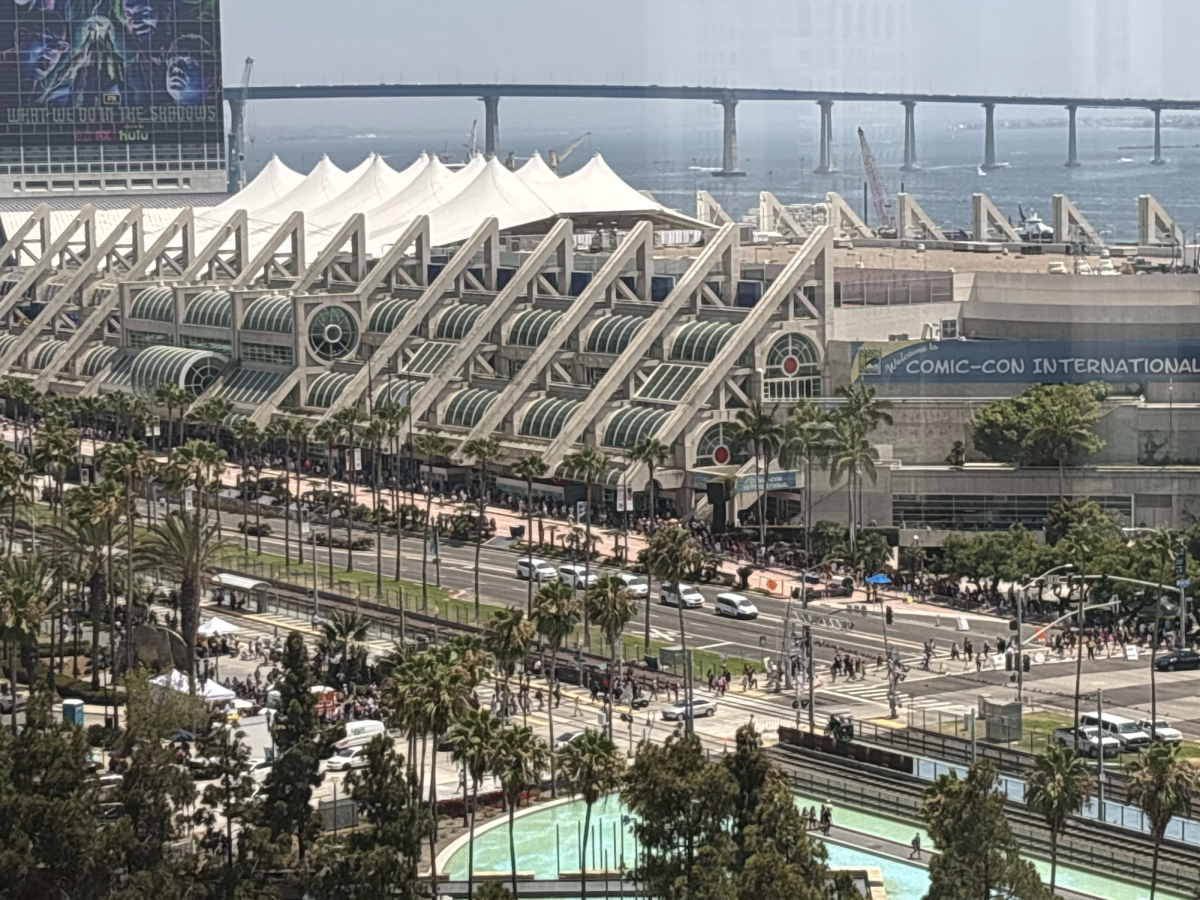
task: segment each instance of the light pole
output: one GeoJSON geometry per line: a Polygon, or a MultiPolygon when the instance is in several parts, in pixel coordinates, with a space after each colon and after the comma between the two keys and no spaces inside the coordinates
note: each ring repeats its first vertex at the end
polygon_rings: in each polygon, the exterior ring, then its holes
{"type": "Polygon", "coordinates": [[[1030,584],[1040,583],[1049,576],[1059,571],[1074,568],[1073,564],[1067,563],[1048,570],[1032,580],[1027,576],[1022,577],[1022,591],[1016,598],[1016,631],[1017,651],[1016,655],[1018,702],[1023,702],[1023,608],[1028,599],[1028,591],[1030,584]]]}

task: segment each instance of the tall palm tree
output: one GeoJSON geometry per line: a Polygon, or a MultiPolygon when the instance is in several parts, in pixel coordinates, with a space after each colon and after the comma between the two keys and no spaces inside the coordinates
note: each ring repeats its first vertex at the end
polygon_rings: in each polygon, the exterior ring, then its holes
{"type": "Polygon", "coordinates": [[[164,518],[144,535],[135,551],[140,565],[149,570],[158,570],[180,585],[180,619],[182,636],[186,644],[189,692],[195,693],[195,658],[199,603],[203,581],[215,567],[226,546],[219,538],[215,525],[209,523],[199,509],[164,518]]]}
{"type": "Polygon", "coordinates": [[[34,486],[33,474],[25,457],[16,451],[3,446],[0,450],[0,505],[6,507],[9,514],[7,531],[8,540],[7,553],[12,554],[19,509],[28,505],[30,496],[34,486]]]}
{"type": "Polygon", "coordinates": [[[502,722],[486,710],[467,710],[450,732],[449,737],[454,747],[452,759],[462,765],[470,781],[471,795],[468,854],[468,900],[473,897],[474,838],[479,786],[484,777],[491,771],[499,739],[503,729],[502,722]]]}
{"type": "Polygon", "coordinates": [[[119,479],[124,486],[127,547],[126,552],[127,572],[126,587],[125,624],[126,666],[131,668],[133,661],[133,642],[132,637],[134,624],[133,569],[133,541],[136,513],[136,494],[133,486],[140,481],[148,467],[151,459],[144,446],[136,440],[128,439],[122,443],[106,445],[101,455],[101,467],[105,478],[119,479]]]}
{"type": "MultiPolygon", "coordinates": [[[[231,434],[238,449],[241,466],[242,500],[243,513],[242,528],[244,539],[244,551],[248,553],[248,511],[251,500],[247,488],[252,459],[260,452],[266,437],[262,429],[250,418],[240,418],[231,425],[231,434]]],[[[258,531],[258,551],[261,555],[261,531],[258,531]]],[[[257,525],[259,504],[256,497],[254,501],[256,509],[256,523],[257,525]]]]}
{"type": "MultiPolygon", "coordinates": [[[[603,474],[609,465],[609,457],[593,445],[586,445],[579,450],[564,457],[563,462],[564,467],[576,476],[582,475],[585,483],[585,492],[586,518],[584,543],[585,571],[584,582],[585,590],[590,581],[590,561],[593,547],[591,534],[592,518],[592,488],[597,478],[603,474]]],[[[584,640],[590,647],[590,632],[588,614],[586,605],[583,614],[584,640]]]]}
{"type": "Polygon", "coordinates": [[[350,406],[335,415],[343,430],[347,449],[347,462],[345,466],[347,489],[347,572],[353,571],[353,533],[354,511],[357,505],[357,477],[356,432],[362,420],[362,415],[356,406],[350,406]]]}
{"type": "Polygon", "coordinates": [[[1069,459],[1076,453],[1094,451],[1094,445],[1098,440],[1092,428],[1099,415],[1099,411],[1082,409],[1078,405],[1061,401],[1048,404],[1042,412],[1033,428],[1027,433],[1022,442],[1025,447],[1034,447],[1041,445],[1050,449],[1058,464],[1060,500],[1065,496],[1065,467],[1069,459]]]}
{"type": "Polygon", "coordinates": [[[51,613],[57,604],[53,584],[54,568],[46,558],[36,554],[7,555],[0,560],[0,639],[8,648],[13,697],[11,726],[15,735],[17,731],[17,711],[16,694],[18,651],[27,661],[27,681],[32,691],[35,683],[35,669],[38,653],[29,646],[36,642],[42,620],[51,613]]]}
{"type": "Polygon", "coordinates": [[[165,383],[157,387],[152,394],[152,402],[157,406],[165,408],[167,412],[167,438],[166,445],[168,449],[173,445],[174,429],[174,411],[179,410],[182,423],[182,413],[188,402],[187,391],[177,384],[165,383]]]}
{"type": "Polygon", "coordinates": [[[1044,753],[1036,756],[1034,771],[1026,775],[1025,802],[1027,807],[1044,818],[1051,832],[1051,863],[1050,892],[1055,891],[1058,842],[1059,836],[1064,833],[1070,817],[1076,815],[1087,804],[1096,785],[1082,758],[1073,749],[1050,744],[1044,753]]]}
{"type": "Polygon", "coordinates": [[[487,468],[489,464],[501,458],[503,454],[503,449],[498,439],[490,437],[473,439],[465,443],[462,448],[464,455],[475,460],[480,469],[479,496],[479,519],[475,533],[474,574],[474,618],[477,625],[480,620],[480,556],[482,540],[486,518],[487,496],[487,468]]]}
{"type": "MultiPolygon", "coordinates": [[[[224,468],[225,453],[210,442],[202,440],[192,440],[175,449],[170,456],[171,464],[186,473],[187,479],[194,485],[196,510],[204,508],[204,496],[206,488],[218,483],[224,468]]],[[[216,505],[216,521],[218,537],[222,534],[219,501],[216,505]]]]}
{"type": "Polygon", "coordinates": [[[831,481],[836,482],[844,475],[848,477],[849,530],[850,548],[853,553],[857,545],[857,528],[861,511],[856,505],[856,487],[863,476],[867,477],[874,483],[877,477],[874,464],[878,457],[878,452],[867,439],[860,422],[839,416],[834,425],[834,444],[831,451],[831,481]]]}
{"type": "Polygon", "coordinates": [[[1151,881],[1150,900],[1155,897],[1161,843],[1170,820],[1176,816],[1191,817],[1192,798],[1197,788],[1197,773],[1191,762],[1182,756],[1180,745],[1157,742],[1139,754],[1138,758],[1127,766],[1128,776],[1126,787],[1128,800],[1142,810],[1149,824],[1154,844],[1151,881]]]}
{"type": "Polygon", "coordinates": [[[509,727],[502,731],[495,745],[495,752],[492,760],[493,772],[502,785],[502,791],[508,812],[508,825],[512,891],[514,898],[518,896],[514,826],[515,811],[521,795],[530,785],[539,784],[551,760],[551,750],[529,727],[509,727]]]}
{"type": "Polygon", "coordinates": [[[329,614],[327,619],[321,622],[319,642],[325,653],[327,662],[332,662],[336,656],[341,665],[341,675],[343,683],[354,680],[354,673],[355,660],[365,655],[367,649],[366,644],[370,626],[370,621],[356,612],[335,610],[329,614]]]}
{"type": "Polygon", "coordinates": [[[655,482],[655,472],[658,467],[664,464],[670,452],[669,447],[653,435],[647,434],[639,438],[635,443],[630,453],[630,462],[647,466],[649,477],[649,532],[653,533],[655,526],[656,511],[655,482]]]}
{"type": "Polygon", "coordinates": [[[544,476],[550,468],[540,456],[528,455],[519,459],[512,468],[513,475],[526,481],[526,497],[527,527],[526,540],[529,581],[527,587],[527,614],[532,614],[533,600],[533,536],[532,532],[533,510],[533,481],[544,476]]]}
{"type": "Polygon", "coordinates": [[[695,569],[701,553],[699,546],[686,530],[678,526],[668,526],[658,531],[649,539],[645,553],[646,565],[661,581],[670,585],[677,604],[681,649],[684,661],[685,699],[689,705],[685,721],[685,730],[690,734],[693,729],[691,706],[693,695],[693,675],[691,661],[687,645],[685,620],[679,585],[681,580],[695,569]]]}
{"type": "MultiPolygon", "coordinates": [[[[31,461],[34,468],[53,473],[55,487],[51,498],[52,526],[60,526],[65,497],[65,481],[67,470],[76,461],[80,431],[70,427],[60,420],[43,423],[31,461]]],[[[51,621],[50,646],[52,658],[55,632],[60,634],[60,668],[62,659],[62,629],[54,627],[55,623],[51,621]]],[[[51,533],[51,556],[57,549],[55,532],[51,533]]],[[[53,683],[54,666],[50,665],[50,678],[53,683]]]]}
{"type": "Polygon", "coordinates": [[[607,734],[610,742],[613,738],[614,700],[615,681],[619,672],[618,649],[622,633],[625,627],[637,614],[636,599],[624,581],[615,575],[607,575],[600,578],[585,594],[585,609],[594,623],[602,630],[609,645],[610,652],[609,675],[609,688],[607,696],[608,716],[607,734]]]}
{"type": "MultiPolygon", "coordinates": [[[[410,407],[392,403],[377,408],[375,413],[377,418],[386,424],[389,441],[392,451],[392,471],[391,486],[393,508],[396,514],[396,553],[393,579],[398,582],[401,576],[402,556],[402,541],[403,519],[401,513],[401,498],[397,473],[397,462],[399,455],[401,429],[404,423],[408,422],[410,407]]],[[[403,603],[400,608],[403,612],[403,603]]]]}
{"type": "Polygon", "coordinates": [[[750,450],[755,460],[756,479],[761,487],[758,501],[759,507],[758,514],[761,545],[765,547],[767,477],[763,475],[764,468],[769,473],[770,462],[778,452],[783,436],[783,431],[773,412],[767,412],[760,401],[753,401],[749,407],[739,410],[726,432],[736,450],[750,450]]]}
{"type": "Polygon", "coordinates": [[[509,682],[518,664],[525,659],[535,630],[533,624],[526,618],[523,609],[505,608],[497,611],[483,629],[483,648],[492,655],[501,678],[502,717],[507,721],[510,695],[509,682]]]}
{"type": "MultiPolygon", "coordinates": [[[[1151,643],[1150,666],[1151,700],[1151,738],[1154,739],[1157,722],[1156,655],[1159,643],[1159,632],[1161,625],[1163,586],[1167,580],[1176,556],[1185,550],[1185,540],[1182,534],[1166,526],[1157,528],[1143,539],[1144,545],[1158,565],[1159,575],[1159,585],[1155,595],[1155,614],[1151,643]]],[[[1180,621],[1180,635],[1186,635],[1186,623],[1180,621]]],[[[1081,618],[1079,625],[1082,637],[1083,622],[1081,618]]]]}
{"type": "MultiPolygon", "coordinates": [[[[316,441],[324,443],[326,448],[326,505],[328,549],[328,574],[331,590],[334,584],[333,561],[333,518],[334,506],[332,485],[334,454],[334,447],[342,441],[344,428],[338,418],[329,418],[317,425],[313,432],[313,437],[316,441]]],[[[315,540],[313,552],[316,553],[315,540]]]]}
{"type": "Polygon", "coordinates": [[[565,788],[570,794],[581,796],[585,803],[585,814],[580,851],[580,900],[587,899],[587,851],[592,810],[597,801],[619,787],[625,759],[617,750],[610,735],[589,729],[568,744],[560,753],[560,765],[565,788]]]}
{"type": "Polygon", "coordinates": [[[187,417],[207,428],[214,444],[220,449],[223,425],[234,409],[232,402],[219,397],[214,396],[203,402],[192,406],[187,413],[187,417]]]}
{"type": "Polygon", "coordinates": [[[813,473],[814,464],[819,463],[823,467],[826,462],[832,428],[829,419],[817,403],[810,399],[802,399],[793,406],[784,425],[780,453],[780,465],[787,470],[799,466],[803,468],[805,491],[805,537],[806,557],[811,556],[813,473]]]}
{"type": "Polygon", "coordinates": [[[413,441],[414,449],[427,460],[430,470],[430,481],[426,495],[426,512],[424,525],[422,563],[422,610],[427,613],[428,605],[428,580],[427,576],[432,496],[432,470],[437,460],[448,456],[453,448],[453,444],[434,429],[417,436],[413,441]]]}
{"type": "MultiPolygon", "coordinates": [[[[304,551],[302,512],[300,501],[301,493],[301,460],[309,438],[309,429],[306,421],[298,416],[288,415],[274,421],[268,426],[268,430],[274,428],[278,437],[283,439],[285,446],[285,462],[290,452],[294,459],[294,466],[286,466],[284,472],[285,486],[290,483],[292,471],[295,476],[295,491],[291,496],[295,502],[297,525],[297,561],[300,566],[304,566],[304,551]]],[[[290,519],[292,499],[288,499],[285,514],[285,571],[290,571],[290,555],[288,547],[288,523],[290,519]]],[[[313,556],[316,552],[314,543],[313,556]]]]}
{"type": "Polygon", "coordinates": [[[375,527],[376,561],[376,585],[378,594],[382,594],[382,519],[380,511],[381,490],[380,473],[381,459],[390,439],[390,429],[386,421],[380,418],[373,418],[362,430],[362,442],[372,448],[372,477],[373,515],[375,527]]]}
{"type": "MultiPolygon", "coordinates": [[[[547,706],[550,744],[553,748],[555,738],[554,719],[554,700],[557,683],[557,667],[558,651],[577,626],[580,618],[580,602],[574,595],[573,589],[560,581],[554,581],[541,586],[535,598],[532,619],[538,634],[551,645],[551,663],[549,675],[549,701],[547,706]]],[[[552,797],[556,796],[556,790],[553,755],[550,760],[551,790],[552,797]]]]}

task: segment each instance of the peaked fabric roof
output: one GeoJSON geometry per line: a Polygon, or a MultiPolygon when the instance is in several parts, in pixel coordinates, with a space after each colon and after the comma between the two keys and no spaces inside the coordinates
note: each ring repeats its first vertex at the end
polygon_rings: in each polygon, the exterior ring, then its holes
{"type": "Polygon", "coordinates": [[[305,211],[307,230],[318,244],[322,235],[329,239],[351,216],[385,205],[413,182],[429,164],[429,157],[423,153],[418,159],[406,168],[398,172],[388,165],[381,156],[375,156],[359,178],[340,195],[322,205],[305,211]]]}
{"type": "Polygon", "coordinates": [[[499,220],[499,228],[503,230],[555,217],[555,211],[498,160],[492,157],[466,187],[451,200],[430,212],[431,241],[435,244],[449,244],[469,237],[478,227],[485,217],[494,216],[499,220]]]}
{"type": "Polygon", "coordinates": [[[379,253],[397,238],[416,216],[428,213],[449,202],[468,186],[486,165],[482,157],[476,156],[458,172],[451,171],[435,157],[406,189],[378,207],[367,211],[368,245],[372,252],[379,253]]]}

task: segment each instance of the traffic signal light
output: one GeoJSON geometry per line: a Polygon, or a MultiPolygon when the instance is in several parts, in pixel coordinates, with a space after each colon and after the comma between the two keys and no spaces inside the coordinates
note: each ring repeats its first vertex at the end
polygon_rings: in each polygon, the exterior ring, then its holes
{"type": "Polygon", "coordinates": [[[1009,620],[1008,625],[1010,631],[1015,632],[1018,630],[1018,624],[1015,618],[1009,620]]]}
{"type": "Polygon", "coordinates": [[[801,592],[799,586],[793,586],[791,590],[791,598],[795,600],[801,599],[801,592]]]}
{"type": "Polygon", "coordinates": [[[893,624],[893,612],[892,607],[888,606],[885,611],[885,618],[886,624],[890,625],[893,624]]]}
{"type": "Polygon", "coordinates": [[[1029,654],[1022,654],[1022,667],[1024,672],[1026,673],[1030,672],[1031,664],[1031,660],[1029,654]]]}
{"type": "Polygon", "coordinates": [[[1010,653],[1005,653],[1005,671],[1014,671],[1014,664],[1013,655],[1010,653]]]}

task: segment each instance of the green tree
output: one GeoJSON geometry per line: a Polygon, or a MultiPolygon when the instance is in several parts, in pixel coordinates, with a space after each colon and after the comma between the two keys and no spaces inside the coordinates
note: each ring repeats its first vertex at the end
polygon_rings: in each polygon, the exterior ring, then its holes
{"type": "Polygon", "coordinates": [[[827,462],[832,436],[832,427],[828,417],[817,403],[810,399],[803,399],[793,406],[783,427],[780,451],[780,464],[785,470],[800,466],[804,472],[805,498],[805,547],[808,564],[812,565],[812,517],[813,467],[818,464],[824,467],[827,462]]]}
{"type": "Polygon", "coordinates": [[[8,509],[7,537],[8,541],[7,551],[10,555],[13,550],[19,511],[30,503],[30,498],[34,483],[32,472],[25,457],[8,447],[0,447],[0,505],[8,509]]]}
{"type": "Polygon", "coordinates": [[[492,759],[493,773],[500,782],[508,814],[508,827],[512,891],[514,897],[518,896],[514,826],[515,812],[522,794],[531,785],[540,785],[542,776],[550,762],[550,751],[546,744],[527,727],[508,727],[501,732],[495,746],[495,754],[492,759]]]}
{"type": "Polygon", "coordinates": [[[976,449],[992,460],[1022,466],[1039,466],[1059,464],[1060,468],[1071,458],[1082,458],[1098,452],[1105,444],[1091,431],[1100,414],[1099,402],[1107,395],[1108,387],[1100,382],[1085,385],[1041,384],[1032,385],[1017,396],[993,402],[974,415],[972,422],[972,441],[976,449]]]}
{"type": "Polygon", "coordinates": [[[873,484],[876,479],[875,463],[878,459],[878,452],[870,443],[860,420],[842,416],[836,419],[833,428],[834,441],[830,460],[831,482],[837,482],[845,475],[848,480],[848,509],[849,547],[852,553],[856,548],[858,530],[862,516],[861,482],[864,477],[869,478],[873,484]]]}
{"type": "Polygon", "coordinates": [[[371,621],[352,610],[333,610],[320,625],[320,633],[317,644],[318,653],[323,657],[330,668],[336,659],[338,666],[338,677],[342,684],[362,683],[368,654],[367,640],[371,621]]]}
{"type": "Polygon", "coordinates": [[[474,840],[479,784],[492,769],[498,742],[503,729],[502,722],[486,710],[467,710],[450,732],[449,737],[454,747],[453,760],[461,764],[470,780],[471,795],[468,853],[468,900],[474,896],[474,840]]]}
{"type": "Polygon", "coordinates": [[[510,696],[510,680],[516,668],[526,657],[535,629],[533,623],[526,618],[523,610],[512,608],[498,610],[483,628],[483,648],[492,655],[501,678],[502,717],[507,721],[510,696]]]}
{"type": "Polygon", "coordinates": [[[18,731],[16,692],[18,665],[18,653],[24,658],[27,682],[32,689],[35,683],[35,669],[37,658],[36,643],[41,623],[57,605],[53,583],[54,570],[46,558],[38,554],[21,555],[0,557],[0,639],[8,649],[12,692],[12,713],[11,724],[14,735],[18,731]]]}
{"type": "Polygon", "coordinates": [[[609,645],[610,659],[608,668],[610,683],[607,695],[608,719],[607,735],[609,740],[613,740],[613,689],[620,669],[618,652],[622,633],[625,627],[637,613],[636,599],[626,583],[616,575],[605,575],[586,591],[584,599],[585,608],[591,619],[601,630],[609,645]]]}
{"type": "Polygon", "coordinates": [[[1053,506],[1044,521],[1044,535],[1046,544],[1051,548],[1073,531],[1089,544],[1111,544],[1124,541],[1120,523],[1114,515],[1106,512],[1094,501],[1088,498],[1065,498],[1053,506]]]}
{"type": "MultiPolygon", "coordinates": [[[[328,552],[328,576],[331,590],[334,584],[333,545],[333,517],[334,507],[332,482],[334,466],[334,449],[344,438],[344,429],[341,422],[336,418],[328,418],[317,425],[313,432],[313,439],[326,445],[326,503],[328,552]]],[[[312,553],[316,552],[315,540],[312,553]]]]}
{"type": "Polygon", "coordinates": [[[1059,498],[1065,498],[1065,468],[1069,460],[1097,453],[1105,443],[1093,432],[1094,423],[1099,417],[1098,408],[1081,408],[1078,403],[1057,402],[1047,406],[1025,436],[1023,443],[1031,448],[1046,449],[1052,454],[1057,463],[1059,472],[1059,498]]]}
{"type": "Polygon", "coordinates": [[[124,485],[127,578],[126,583],[125,630],[126,668],[133,665],[132,630],[134,626],[133,573],[134,561],[133,546],[137,493],[134,488],[144,476],[151,462],[150,454],[140,442],[130,439],[118,444],[110,444],[104,447],[100,454],[101,468],[105,478],[118,480],[124,485]]]}
{"type": "Polygon", "coordinates": [[[166,445],[169,449],[173,445],[174,431],[174,410],[180,410],[181,436],[182,441],[182,435],[183,411],[188,403],[187,391],[177,384],[165,383],[155,388],[152,394],[152,402],[157,406],[165,408],[167,412],[167,438],[166,445]]]}
{"type": "Polygon", "coordinates": [[[585,802],[585,813],[580,851],[581,900],[587,899],[587,858],[586,849],[589,845],[590,819],[595,802],[618,788],[624,766],[624,760],[610,737],[589,729],[565,746],[559,755],[560,770],[564,786],[571,795],[579,795],[585,802]]]}
{"type": "Polygon", "coordinates": [[[693,674],[690,655],[687,646],[686,628],[683,603],[680,597],[680,582],[690,573],[694,571],[701,552],[697,543],[686,530],[678,526],[668,526],[655,532],[650,538],[643,556],[646,567],[665,585],[669,585],[677,604],[681,651],[683,655],[685,679],[685,699],[688,704],[688,712],[685,718],[685,729],[690,733],[694,725],[691,710],[693,698],[693,674]]]}
{"type": "Polygon", "coordinates": [[[376,572],[376,590],[382,596],[382,526],[381,499],[381,469],[382,457],[391,438],[390,427],[384,419],[376,417],[362,429],[362,438],[364,445],[369,446],[372,452],[372,487],[373,505],[372,514],[375,526],[376,572]]]}
{"type": "Polygon", "coordinates": [[[301,514],[299,502],[300,488],[300,464],[301,450],[308,437],[308,427],[304,420],[296,416],[288,415],[273,419],[265,430],[265,436],[270,439],[281,440],[284,444],[284,489],[286,493],[284,519],[285,571],[290,573],[290,524],[293,500],[295,498],[297,525],[298,561],[301,566],[304,564],[303,539],[301,532],[301,514]],[[288,492],[287,487],[292,469],[296,477],[295,493],[288,492]],[[288,456],[292,456],[294,465],[286,463],[288,456]]]}
{"type": "Polygon", "coordinates": [[[350,406],[337,413],[335,417],[342,428],[347,449],[347,463],[345,467],[347,488],[346,518],[347,532],[347,572],[353,571],[353,512],[356,505],[357,456],[354,452],[357,446],[356,439],[356,431],[361,423],[362,415],[356,406],[350,406]]]}
{"type": "MultiPolygon", "coordinates": [[[[585,588],[590,582],[590,564],[593,547],[591,526],[592,522],[592,489],[597,479],[601,477],[609,465],[609,457],[593,445],[585,445],[579,450],[564,456],[563,465],[576,478],[582,476],[585,484],[585,505],[587,509],[585,518],[584,555],[585,574],[584,579],[585,588]]],[[[584,639],[590,646],[590,635],[588,611],[584,605],[583,614],[584,639]]]]}
{"type": "Polygon", "coordinates": [[[533,534],[532,530],[533,512],[533,481],[544,476],[549,467],[540,456],[528,455],[519,459],[512,468],[514,476],[526,482],[526,494],[525,498],[527,518],[527,527],[525,537],[528,567],[530,576],[527,588],[527,615],[531,615],[533,608],[533,534]]]}
{"type": "MultiPolygon", "coordinates": [[[[238,449],[241,469],[240,499],[242,506],[242,528],[244,540],[244,551],[248,553],[248,512],[251,502],[255,504],[256,516],[256,525],[259,524],[259,510],[262,506],[257,503],[257,483],[253,492],[249,488],[251,467],[267,439],[263,431],[251,418],[241,418],[232,423],[231,432],[234,442],[238,449]]],[[[261,555],[261,532],[259,530],[257,552],[261,555]]]]}
{"type": "Polygon", "coordinates": [[[999,896],[1020,900],[1049,900],[1053,895],[1042,883],[1032,863],[1020,857],[1019,848],[1005,817],[1006,796],[998,790],[996,772],[990,761],[981,760],[970,767],[965,778],[960,779],[954,772],[940,776],[922,795],[921,816],[938,852],[929,863],[930,887],[926,900],[987,900],[999,896]]]}
{"type": "MultiPolygon", "coordinates": [[[[399,455],[401,428],[409,419],[410,408],[396,403],[390,403],[376,408],[375,413],[377,419],[385,423],[392,452],[392,496],[393,508],[396,513],[396,533],[397,549],[395,559],[394,580],[399,582],[401,574],[403,515],[401,515],[401,502],[398,484],[397,463],[399,455]]],[[[403,611],[401,611],[401,625],[403,628],[403,611]]]]}
{"type": "Polygon", "coordinates": [[[638,438],[630,452],[630,462],[646,466],[648,471],[649,513],[649,532],[653,534],[657,514],[655,473],[656,469],[664,464],[670,453],[670,448],[664,443],[651,434],[646,434],[638,438]]]}
{"type": "Polygon", "coordinates": [[[429,535],[431,523],[431,507],[433,495],[433,468],[438,460],[447,457],[454,447],[450,441],[435,430],[431,430],[416,437],[413,441],[414,450],[428,461],[430,477],[426,492],[426,502],[422,556],[422,611],[426,612],[428,608],[428,579],[427,575],[429,548],[429,535]]]}
{"type": "MultiPolygon", "coordinates": [[[[557,685],[557,665],[558,653],[563,643],[573,632],[580,620],[581,603],[574,595],[572,588],[560,581],[551,581],[541,587],[536,595],[531,619],[538,633],[551,645],[551,663],[548,675],[549,695],[547,709],[549,725],[549,738],[552,748],[555,740],[554,715],[554,702],[557,685]]],[[[551,794],[556,796],[555,763],[553,753],[550,758],[551,794]]]]}
{"type": "Polygon", "coordinates": [[[1177,816],[1189,818],[1192,812],[1192,799],[1197,787],[1197,774],[1195,768],[1181,753],[1180,745],[1158,742],[1141,752],[1136,760],[1128,765],[1127,795],[1129,802],[1140,808],[1145,815],[1154,842],[1150,897],[1153,900],[1156,891],[1161,843],[1170,820],[1177,816]]]}
{"type": "Polygon", "coordinates": [[[504,452],[499,440],[493,437],[470,440],[463,445],[463,453],[468,457],[474,459],[480,470],[478,519],[475,530],[474,571],[474,618],[477,625],[480,620],[480,556],[482,540],[487,521],[486,517],[487,499],[487,469],[489,464],[501,458],[504,452]]]}
{"type": "Polygon", "coordinates": [[[1071,817],[1078,814],[1091,797],[1095,784],[1082,758],[1071,749],[1050,744],[1045,752],[1036,756],[1034,770],[1025,777],[1025,806],[1045,819],[1051,835],[1051,863],[1050,892],[1055,892],[1058,840],[1064,832],[1071,817]]]}
{"type": "Polygon", "coordinates": [[[1158,721],[1157,708],[1156,654],[1160,641],[1160,632],[1164,590],[1163,586],[1167,580],[1175,559],[1179,554],[1184,552],[1185,542],[1181,533],[1164,526],[1156,529],[1149,535],[1138,542],[1157,563],[1159,586],[1155,595],[1153,630],[1151,636],[1150,673],[1151,691],[1151,739],[1155,738],[1155,728],[1158,721]]]}
{"type": "Polygon", "coordinates": [[[784,435],[782,426],[776,419],[773,411],[768,414],[761,402],[756,400],[748,407],[738,411],[732,423],[727,426],[726,432],[735,450],[750,450],[754,458],[759,497],[757,517],[759,522],[760,544],[766,546],[766,510],[767,478],[764,474],[764,470],[769,473],[770,462],[779,451],[784,435]]]}

